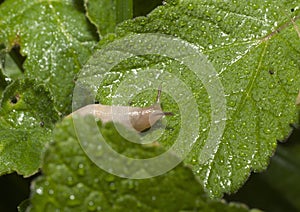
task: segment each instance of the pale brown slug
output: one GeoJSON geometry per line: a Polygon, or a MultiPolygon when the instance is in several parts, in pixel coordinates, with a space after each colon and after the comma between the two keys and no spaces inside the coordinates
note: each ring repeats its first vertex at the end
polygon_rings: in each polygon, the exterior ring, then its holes
{"type": "Polygon", "coordinates": [[[103,124],[113,121],[121,124],[129,128],[133,128],[140,132],[146,130],[152,126],[165,115],[173,115],[173,112],[163,112],[161,106],[160,98],[161,94],[161,89],[159,86],[156,102],[151,106],[143,108],[139,107],[123,106],[111,106],[99,104],[93,104],[87,105],[75,111],[66,117],[77,115],[81,116],[92,115],[97,118],[101,120],[103,124]]]}

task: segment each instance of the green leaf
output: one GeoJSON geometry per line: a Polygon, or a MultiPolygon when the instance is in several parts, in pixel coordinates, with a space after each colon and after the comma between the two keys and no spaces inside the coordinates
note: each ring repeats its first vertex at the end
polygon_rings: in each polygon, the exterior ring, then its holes
{"type": "Polygon", "coordinates": [[[3,71],[6,76],[7,74],[7,77],[9,80],[10,81],[22,78],[24,77],[24,73],[23,75],[22,71],[10,55],[11,54],[5,54],[4,69],[3,71]]]}
{"type": "MultiPolygon", "coordinates": [[[[5,82],[1,83],[2,88],[5,88],[7,84],[8,84],[12,81],[23,77],[22,69],[16,64],[11,55],[15,55],[17,57],[17,49],[15,49],[13,48],[9,55],[4,45],[1,44],[0,47],[0,69],[2,76],[1,76],[4,80],[5,78],[5,82]]],[[[17,58],[21,60],[19,62],[20,63],[22,63],[23,59],[17,58]]]]}
{"type": "Polygon", "coordinates": [[[132,0],[85,0],[85,7],[87,12],[87,16],[92,23],[97,27],[98,33],[101,37],[109,33],[111,33],[115,32],[115,28],[117,24],[125,20],[130,19],[133,17],[133,5],[132,0]]]}
{"type": "Polygon", "coordinates": [[[47,1],[27,0],[23,1],[19,0],[7,0],[0,5],[0,12],[1,16],[0,25],[0,43],[4,43],[8,50],[15,46],[20,46],[21,54],[27,58],[23,65],[25,72],[25,76],[33,79],[37,79],[48,87],[54,96],[55,104],[59,111],[63,113],[70,113],[71,94],[74,84],[74,76],[85,62],[91,51],[96,39],[92,30],[84,15],[80,10],[75,2],[70,0],[56,1],[51,2],[47,1]]]}
{"type": "Polygon", "coordinates": [[[112,0],[84,0],[85,4],[86,14],[90,21],[96,26],[98,34],[102,37],[103,36],[109,33],[113,33],[115,31],[116,23],[117,25],[116,18],[116,0],[110,1],[112,0]]]}
{"type": "MultiPolygon", "coordinates": [[[[141,91],[142,86],[138,87],[137,82],[147,84],[165,82],[166,88],[173,85],[170,96],[164,95],[162,100],[165,111],[172,111],[176,116],[168,118],[168,129],[159,140],[166,148],[170,148],[178,136],[182,126],[180,117],[187,114],[194,118],[190,114],[193,108],[180,112],[175,101],[171,100],[172,92],[180,90],[176,85],[157,75],[151,79],[147,78],[132,79],[128,81],[127,76],[134,76],[147,70],[155,69],[160,70],[160,75],[168,73],[181,79],[192,92],[198,107],[200,128],[199,137],[191,152],[184,161],[192,166],[194,173],[198,175],[211,197],[220,197],[224,192],[229,193],[236,191],[245,181],[252,170],[256,172],[264,170],[275,150],[277,143],[277,139],[282,139],[289,131],[288,123],[294,123],[297,117],[294,103],[300,85],[298,52],[300,51],[300,41],[296,28],[300,26],[298,1],[282,1],[274,3],[273,1],[252,1],[238,4],[234,1],[189,1],[172,2],[156,9],[146,17],[142,17],[127,21],[117,28],[118,37],[109,36],[101,41],[99,52],[95,54],[83,71],[91,71],[106,77],[96,85],[99,89],[97,99],[104,104],[111,104],[112,100],[120,98],[115,92],[121,83],[128,85],[119,90],[133,93],[141,91]],[[187,66],[173,59],[167,58],[162,55],[150,55],[134,56],[123,61],[119,61],[118,54],[114,52],[107,59],[110,63],[119,62],[111,71],[104,74],[107,69],[96,70],[103,58],[103,52],[110,48],[123,53],[133,53],[137,45],[143,45],[143,39],[136,43],[127,40],[126,48],[113,47],[118,43],[122,43],[117,40],[135,33],[154,33],[166,34],[179,38],[192,44],[207,56],[212,63],[223,86],[226,100],[226,119],[219,120],[220,123],[227,122],[221,139],[207,141],[212,126],[218,123],[212,123],[211,115],[218,110],[211,108],[211,98],[206,89],[210,81],[202,82],[187,66]]],[[[133,105],[144,106],[153,103],[154,91],[143,93],[133,99],[133,105]]],[[[183,50],[170,47],[170,52],[183,50]]],[[[191,132],[185,130],[184,135],[188,136],[191,132]]],[[[189,129],[194,130],[192,125],[189,129]]]]}
{"type": "Polygon", "coordinates": [[[59,118],[58,113],[54,108],[53,100],[50,96],[49,91],[42,85],[36,84],[36,82],[31,80],[17,80],[8,86],[5,91],[1,100],[0,119],[0,175],[1,175],[15,171],[24,176],[29,176],[37,172],[41,164],[41,154],[42,154],[46,144],[51,140],[51,134],[54,124],[59,118]]]}
{"type": "MultiPolygon", "coordinates": [[[[76,133],[71,119],[65,119],[62,123],[58,124],[55,130],[54,141],[46,152],[42,169],[43,175],[34,181],[31,198],[31,211],[51,211],[58,209],[65,211],[96,211],[100,210],[105,211],[126,211],[129,207],[131,211],[178,211],[182,210],[187,211],[218,211],[219,208],[223,211],[249,211],[245,206],[238,204],[232,204],[226,205],[225,202],[208,200],[191,170],[181,164],[171,171],[158,177],[139,180],[135,180],[117,177],[104,171],[91,162],[77,141],[76,133]]],[[[137,155],[143,156],[145,154],[149,156],[162,151],[161,147],[145,147],[135,144],[129,142],[120,136],[111,123],[106,125],[99,127],[108,144],[112,145],[115,150],[123,152],[126,151],[132,156],[137,155]]],[[[95,120],[89,116],[84,119],[76,119],[86,130],[87,140],[92,138],[94,132],[92,123],[95,120]]]]}
{"type": "Polygon", "coordinates": [[[265,211],[300,211],[300,205],[299,203],[300,199],[300,186],[296,183],[300,177],[300,141],[300,128],[295,128],[284,143],[279,144],[275,154],[271,159],[270,164],[267,170],[258,174],[252,175],[245,185],[235,194],[229,196],[225,199],[236,201],[240,201],[248,205],[254,206],[262,209],[265,211]]]}
{"type": "Polygon", "coordinates": [[[117,23],[120,23],[124,21],[124,20],[131,19],[133,16],[133,0],[116,0],[117,8],[117,23]]]}
{"type": "Polygon", "coordinates": [[[5,59],[5,55],[4,46],[3,48],[1,44],[0,47],[0,98],[2,95],[2,93],[5,88],[7,85],[8,84],[6,80],[5,81],[5,76],[3,72],[4,68],[5,59]]]}

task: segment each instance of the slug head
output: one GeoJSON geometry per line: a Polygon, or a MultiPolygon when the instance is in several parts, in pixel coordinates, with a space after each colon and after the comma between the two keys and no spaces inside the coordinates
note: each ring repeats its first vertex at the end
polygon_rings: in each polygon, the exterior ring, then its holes
{"type": "Polygon", "coordinates": [[[143,108],[139,108],[138,110],[132,111],[131,115],[130,116],[130,121],[134,129],[140,132],[145,130],[151,127],[159,120],[164,116],[167,115],[173,115],[173,113],[171,112],[166,112],[162,111],[160,98],[161,96],[161,84],[158,89],[158,91],[155,104],[149,107],[143,108]]]}
{"type": "Polygon", "coordinates": [[[159,103],[155,103],[155,104],[149,107],[145,108],[140,108],[140,110],[136,113],[130,117],[130,120],[133,128],[140,132],[145,130],[151,127],[152,126],[164,116],[167,115],[173,115],[173,113],[171,112],[166,112],[162,111],[161,107],[159,103]]]}

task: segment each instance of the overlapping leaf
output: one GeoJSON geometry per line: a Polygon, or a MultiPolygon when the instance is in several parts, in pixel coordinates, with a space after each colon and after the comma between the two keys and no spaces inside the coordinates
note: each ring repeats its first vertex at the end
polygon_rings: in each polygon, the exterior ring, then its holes
{"type": "MultiPolygon", "coordinates": [[[[26,59],[22,68],[25,73],[21,76],[30,79],[23,81],[17,81],[4,91],[1,108],[1,133],[0,137],[1,153],[1,174],[16,171],[20,174],[28,176],[38,171],[41,161],[41,154],[51,137],[51,130],[55,122],[59,119],[57,110],[63,114],[69,113],[71,109],[71,101],[72,89],[74,85],[75,75],[88,57],[96,40],[94,30],[88,22],[84,15],[83,6],[73,1],[6,1],[0,5],[1,18],[0,23],[0,43],[4,45],[5,72],[11,76],[11,80],[15,80],[20,77],[15,75],[15,71],[10,69],[14,64],[7,54],[15,46],[26,59]]],[[[6,86],[2,76],[1,88],[6,86]]]]}
{"type": "Polygon", "coordinates": [[[70,112],[70,106],[72,89],[74,85],[74,77],[88,57],[94,44],[97,39],[85,17],[80,5],[73,1],[68,0],[60,1],[12,1],[8,0],[1,4],[0,9],[1,16],[0,25],[0,43],[4,43],[8,50],[14,46],[20,46],[21,54],[27,57],[24,66],[25,76],[36,79],[45,84],[51,91],[55,100],[55,104],[59,111],[65,114],[70,112]]]}
{"type": "MultiPolygon", "coordinates": [[[[224,211],[249,211],[244,205],[236,204],[226,205],[224,202],[208,200],[191,170],[181,164],[173,170],[161,176],[147,179],[137,180],[122,178],[112,175],[102,170],[93,163],[89,159],[78,143],[72,120],[67,119],[57,126],[55,132],[54,142],[45,154],[43,169],[43,176],[39,177],[34,183],[31,201],[31,211],[52,211],[57,209],[67,211],[67,210],[78,211],[122,211],[126,210],[135,211],[177,211],[181,210],[188,211],[217,211],[221,209],[224,211]]],[[[127,152],[131,157],[142,156],[150,156],[163,150],[159,147],[142,147],[139,145],[131,143],[121,137],[111,124],[99,127],[108,144],[110,144],[116,151],[127,152]]],[[[93,118],[89,117],[85,119],[75,121],[85,126],[93,132],[92,126],[93,118]]],[[[87,137],[93,136],[93,133],[86,132],[87,137]]]]}
{"type": "Polygon", "coordinates": [[[43,85],[39,85],[35,81],[27,80],[18,80],[8,86],[5,91],[1,102],[0,117],[0,175],[1,175],[15,171],[24,176],[29,176],[37,172],[41,164],[41,156],[47,144],[51,139],[51,134],[54,124],[59,118],[58,113],[55,109],[52,97],[43,85]]]}
{"type": "Polygon", "coordinates": [[[113,33],[115,29],[116,23],[116,0],[112,1],[86,0],[85,1],[85,7],[87,12],[87,16],[90,20],[97,28],[98,34],[102,36],[106,35],[108,33],[113,33]],[[103,13],[98,11],[103,10],[103,13]]]}

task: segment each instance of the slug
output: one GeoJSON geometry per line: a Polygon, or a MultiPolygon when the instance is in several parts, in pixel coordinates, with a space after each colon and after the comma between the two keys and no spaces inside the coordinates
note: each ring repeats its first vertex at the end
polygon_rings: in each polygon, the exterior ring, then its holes
{"type": "Polygon", "coordinates": [[[111,121],[120,123],[129,128],[132,128],[139,132],[141,132],[149,128],[155,124],[159,120],[164,116],[173,115],[173,112],[166,112],[162,111],[160,99],[161,93],[161,87],[158,88],[158,93],[156,98],[156,102],[151,106],[143,108],[139,107],[123,106],[113,106],[98,104],[93,104],[87,105],[75,111],[66,117],[77,115],[81,116],[92,115],[98,119],[100,119],[102,122],[104,124],[111,121]]]}

